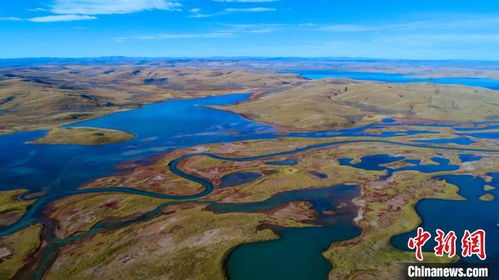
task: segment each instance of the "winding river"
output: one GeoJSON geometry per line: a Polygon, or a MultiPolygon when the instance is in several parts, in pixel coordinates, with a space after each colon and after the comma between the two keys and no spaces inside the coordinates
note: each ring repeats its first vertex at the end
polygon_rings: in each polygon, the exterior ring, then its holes
{"type": "MultiPolygon", "coordinates": [[[[252,121],[230,112],[212,109],[206,106],[217,105],[229,105],[248,99],[250,94],[233,94],[186,100],[170,100],[166,102],[148,105],[136,110],[115,113],[99,118],[70,125],[123,130],[135,134],[136,138],[127,142],[100,146],[31,144],[26,143],[44,135],[47,131],[32,131],[0,136],[0,190],[27,189],[29,194],[36,194],[36,201],[22,218],[13,224],[0,229],[0,236],[8,235],[36,223],[44,223],[42,236],[48,245],[43,249],[35,265],[21,274],[35,279],[40,278],[55,256],[59,247],[106,229],[121,227],[155,217],[166,205],[174,203],[198,203],[212,205],[214,211],[261,211],[267,207],[288,201],[297,200],[311,201],[316,211],[337,210],[337,204],[341,201],[349,201],[358,194],[358,187],[348,186],[291,192],[277,195],[270,200],[252,205],[218,205],[211,201],[199,200],[211,193],[214,187],[211,181],[191,174],[178,168],[180,162],[192,156],[203,156],[230,161],[248,161],[267,158],[271,163],[274,157],[294,154],[308,150],[351,143],[381,143],[433,149],[444,149],[468,152],[498,153],[499,150],[470,148],[465,146],[443,146],[438,143],[399,142],[382,139],[396,136],[435,133],[429,130],[388,131],[374,136],[363,132],[368,128],[395,127],[402,124],[389,122],[351,129],[303,133],[281,133],[273,126],[252,121]],[[339,136],[359,137],[357,139],[317,144],[281,152],[242,158],[230,158],[208,153],[200,153],[185,155],[171,161],[168,168],[177,175],[202,185],[204,189],[200,193],[186,196],[172,196],[123,187],[83,189],[79,187],[97,178],[128,171],[115,166],[127,162],[148,163],[155,156],[172,150],[201,144],[256,139],[269,139],[281,137],[297,137],[318,138],[339,136]],[[56,239],[54,232],[54,225],[42,215],[44,208],[53,201],[72,195],[99,192],[117,192],[177,200],[159,206],[146,214],[127,221],[99,223],[86,233],[65,239],[56,239]],[[330,195],[334,197],[332,201],[323,201],[330,195]],[[368,135],[371,139],[360,139],[368,135]]],[[[261,261],[261,255],[279,257],[281,267],[292,265],[296,267],[307,259],[312,259],[301,269],[314,279],[323,279],[331,268],[330,264],[319,255],[333,242],[352,238],[361,233],[360,229],[352,224],[354,209],[346,206],[344,213],[333,218],[324,215],[317,221],[319,225],[308,228],[273,228],[282,237],[278,240],[240,246],[230,256],[228,263],[229,274],[232,279],[244,279],[249,269],[248,263],[260,261],[261,273],[258,278],[275,279],[279,264],[265,266],[261,261]],[[292,248],[297,252],[280,251],[280,248],[288,248],[290,244],[301,244],[292,248]],[[302,254],[303,258],[296,256],[302,254]]],[[[435,170],[445,167],[455,170],[443,159],[435,170]]],[[[299,271],[286,277],[290,279],[303,279],[299,271]]],[[[462,134],[470,133],[463,125],[462,134]]],[[[460,124],[447,126],[459,128],[460,124]]],[[[368,168],[362,165],[357,168],[368,168]]]]}

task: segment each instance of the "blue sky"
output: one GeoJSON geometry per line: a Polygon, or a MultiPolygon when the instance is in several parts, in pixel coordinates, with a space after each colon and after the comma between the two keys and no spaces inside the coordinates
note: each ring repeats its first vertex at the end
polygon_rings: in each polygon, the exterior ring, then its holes
{"type": "Polygon", "coordinates": [[[472,59],[499,60],[499,0],[416,0],[412,1],[394,0],[243,0],[20,0],[0,1],[0,57],[82,57],[105,56],[178,57],[245,56],[359,57],[421,59],[472,59]]]}

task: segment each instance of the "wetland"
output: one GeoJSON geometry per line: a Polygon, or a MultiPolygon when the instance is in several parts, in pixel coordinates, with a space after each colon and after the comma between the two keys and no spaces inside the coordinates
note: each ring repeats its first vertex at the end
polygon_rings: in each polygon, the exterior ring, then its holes
{"type": "MultiPolygon", "coordinates": [[[[59,279],[70,277],[89,279],[99,276],[114,279],[126,276],[141,278],[161,275],[172,278],[228,279],[319,279],[336,278],[363,279],[398,278],[399,264],[415,260],[404,246],[420,224],[430,231],[438,227],[459,231],[481,227],[487,230],[490,257],[497,260],[499,250],[492,240],[498,236],[497,217],[482,213],[497,213],[497,202],[498,172],[497,121],[492,120],[498,106],[489,104],[471,121],[468,114],[488,94],[498,99],[496,92],[489,89],[432,85],[408,85],[409,90],[401,85],[316,80],[288,89],[288,84],[272,95],[261,88],[257,94],[242,93],[180,99],[172,99],[69,124],[50,130],[36,130],[0,135],[0,183],[2,206],[0,210],[0,274],[8,278],[59,279]],[[403,100],[398,111],[389,111],[381,105],[364,106],[361,100],[366,86],[377,91],[388,89],[395,94],[414,94],[432,88],[430,109],[412,108],[403,100]],[[455,89],[461,97],[479,96],[459,113],[434,121],[455,89]],[[324,110],[337,109],[338,115],[322,113],[334,121],[314,122],[322,116],[306,116],[324,97],[331,102],[324,110]],[[288,114],[300,103],[303,122],[297,122],[288,114]],[[250,108],[268,108],[278,103],[279,107],[269,117],[250,108]],[[307,93],[298,96],[299,87],[307,88],[307,93]]],[[[168,80],[148,81],[147,86],[162,86],[168,80]]],[[[451,81],[469,86],[470,79],[451,81]]],[[[396,76],[397,82],[413,82],[402,77],[396,76]]],[[[457,260],[433,259],[429,260],[449,262],[457,260]]]]}

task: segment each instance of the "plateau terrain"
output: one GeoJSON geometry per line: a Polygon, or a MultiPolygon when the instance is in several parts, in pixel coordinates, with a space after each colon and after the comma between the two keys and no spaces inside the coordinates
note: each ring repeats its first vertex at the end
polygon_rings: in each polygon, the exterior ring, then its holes
{"type": "MultiPolygon", "coordinates": [[[[0,60],[0,267],[1,279],[110,279],[401,279],[405,275],[404,264],[418,262],[406,243],[419,225],[433,231],[441,227],[459,232],[481,228],[486,230],[488,260],[499,260],[498,194],[499,178],[499,73],[494,62],[346,60],[340,59],[166,59],[102,58],[98,59],[0,60]]],[[[431,251],[433,243],[424,247],[425,263],[482,262],[476,258],[435,256],[431,251]]]]}

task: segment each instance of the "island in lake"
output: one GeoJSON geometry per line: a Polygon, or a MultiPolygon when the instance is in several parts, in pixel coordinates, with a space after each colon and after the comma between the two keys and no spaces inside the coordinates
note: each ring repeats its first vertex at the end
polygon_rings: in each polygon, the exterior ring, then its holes
{"type": "MultiPolygon", "coordinates": [[[[418,262],[406,243],[421,223],[430,232],[442,227],[459,232],[486,229],[488,260],[499,260],[498,210],[499,157],[499,65],[461,62],[371,61],[312,59],[126,59],[108,61],[104,59],[84,60],[0,60],[0,168],[0,279],[9,279],[337,279],[399,279],[405,275],[404,264],[418,262]]],[[[425,263],[482,262],[478,258],[438,257],[433,254],[431,241],[424,248],[425,263]]]]}
{"type": "Polygon", "coordinates": [[[116,130],[98,128],[78,127],[65,127],[59,128],[52,129],[44,136],[34,141],[33,143],[58,144],[69,144],[92,145],[102,145],[116,143],[132,139],[134,136],[128,133],[122,131],[116,130]]]}

